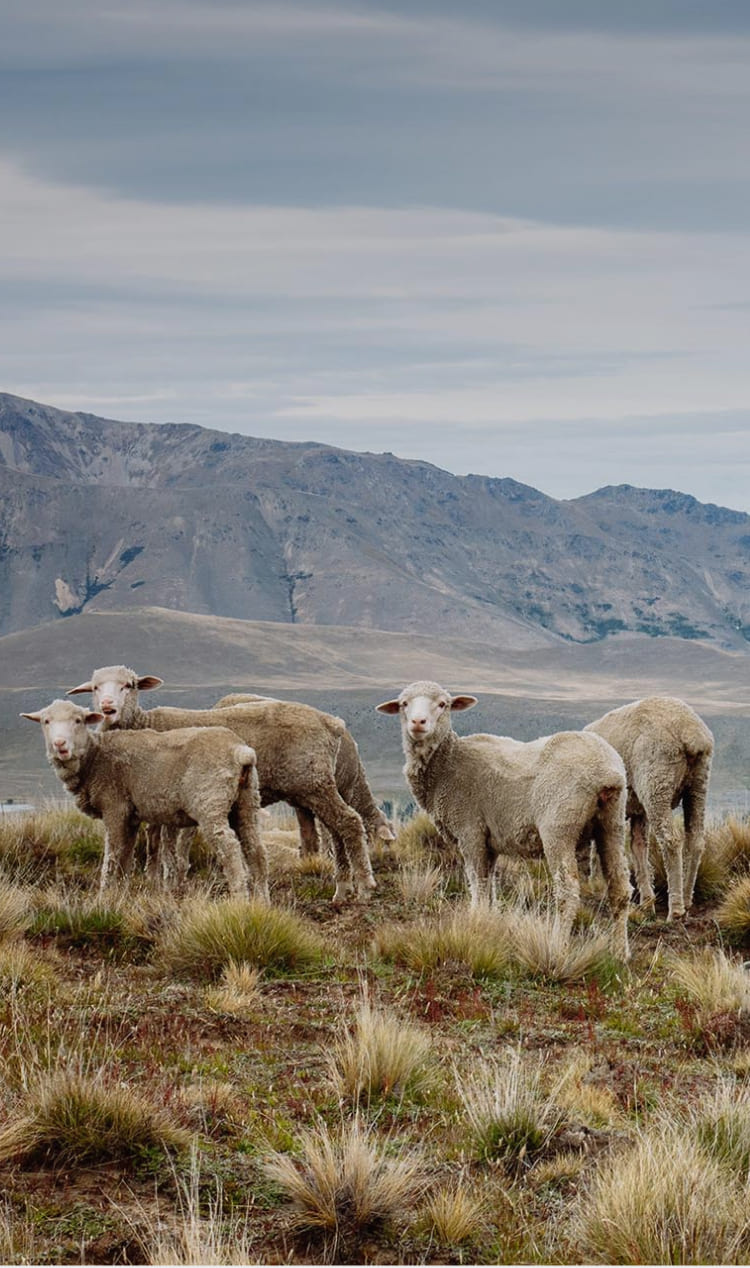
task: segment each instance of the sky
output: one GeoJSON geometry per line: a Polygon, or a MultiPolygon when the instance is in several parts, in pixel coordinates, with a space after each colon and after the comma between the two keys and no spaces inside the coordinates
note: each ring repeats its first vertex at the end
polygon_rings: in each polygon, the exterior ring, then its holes
{"type": "Polygon", "coordinates": [[[0,0],[0,389],[64,408],[135,421],[182,422],[286,440],[310,440],[430,461],[451,471],[513,477],[556,497],[576,497],[608,483],[672,489],[750,512],[750,4],[739,0],[272,0],[0,0]]]}

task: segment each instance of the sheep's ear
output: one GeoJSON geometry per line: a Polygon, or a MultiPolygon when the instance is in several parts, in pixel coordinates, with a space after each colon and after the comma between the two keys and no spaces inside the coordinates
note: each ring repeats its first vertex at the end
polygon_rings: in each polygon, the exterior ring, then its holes
{"type": "Polygon", "coordinates": [[[96,711],[88,711],[84,719],[86,725],[92,725],[104,721],[104,714],[96,711]]]}
{"type": "Polygon", "coordinates": [[[451,711],[461,711],[473,708],[478,702],[477,698],[471,695],[457,695],[451,698],[451,711]]]}
{"type": "Polygon", "coordinates": [[[158,677],[150,675],[146,675],[138,678],[137,683],[138,689],[144,691],[158,688],[162,685],[164,680],[158,677]]]}
{"type": "Polygon", "coordinates": [[[93,692],[93,686],[91,682],[83,683],[72,689],[70,689],[65,693],[68,695],[80,694],[93,692]]]}
{"type": "Polygon", "coordinates": [[[20,713],[19,716],[40,723],[42,719],[41,714],[41,710],[33,713],[20,713]]]}
{"type": "Polygon", "coordinates": [[[376,706],[376,711],[386,714],[397,714],[400,710],[400,703],[399,699],[395,699],[380,704],[376,706]]]}

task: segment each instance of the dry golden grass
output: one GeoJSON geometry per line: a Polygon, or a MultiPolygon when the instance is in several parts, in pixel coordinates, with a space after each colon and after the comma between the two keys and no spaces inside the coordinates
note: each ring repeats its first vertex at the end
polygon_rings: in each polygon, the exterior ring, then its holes
{"type": "Polygon", "coordinates": [[[440,1244],[447,1247],[458,1247],[468,1242],[481,1239],[487,1227],[489,1210],[487,1199],[474,1192],[460,1179],[449,1185],[440,1187],[427,1201],[425,1209],[425,1222],[433,1238],[440,1244]]]}
{"type": "Polygon", "coordinates": [[[32,813],[0,817],[0,865],[6,873],[21,883],[36,883],[60,873],[73,874],[99,864],[103,851],[103,828],[101,823],[84,815],[74,807],[67,805],[56,805],[32,813]]]}
{"type": "Polygon", "coordinates": [[[288,910],[242,899],[211,900],[198,898],[185,903],[175,920],[160,936],[157,951],[159,961],[168,972],[185,976],[214,978],[231,962],[244,962],[254,967],[280,971],[307,968],[321,962],[325,945],[314,927],[288,910]]]}
{"type": "Polygon", "coordinates": [[[20,938],[30,925],[32,903],[31,896],[28,890],[11,883],[4,878],[0,880],[0,942],[20,938]]]}
{"type": "Polygon", "coordinates": [[[419,1094],[429,1083],[432,1071],[430,1066],[431,1040],[428,1033],[405,1021],[393,1012],[373,1008],[368,1001],[364,1001],[357,1012],[352,1033],[346,1035],[337,1042],[329,1059],[330,1078],[337,1095],[355,1104],[389,1096],[400,1097],[419,1094]]]}
{"type": "Polygon", "coordinates": [[[622,1114],[616,1098],[609,1088],[591,1081],[588,1077],[592,1068],[592,1059],[585,1051],[578,1050],[571,1053],[556,1076],[556,1101],[571,1117],[597,1128],[609,1127],[621,1120],[622,1114]]]}
{"type": "Polygon", "coordinates": [[[506,914],[499,909],[460,904],[439,917],[418,920],[410,924],[385,924],[377,931],[373,943],[375,953],[385,959],[401,963],[416,971],[429,971],[443,963],[455,961],[465,964],[476,977],[504,977],[513,961],[506,914]]]}
{"type": "Polygon", "coordinates": [[[750,1174],[750,1087],[739,1084],[736,1079],[724,1076],[718,1080],[713,1096],[684,1114],[688,1131],[713,1157],[726,1166],[737,1177],[746,1182],[750,1174]]]}
{"type": "Polygon", "coordinates": [[[147,1103],[131,1089],[118,1083],[108,1083],[101,1075],[59,1070],[42,1076],[29,1090],[18,1116],[11,1117],[0,1130],[0,1160],[49,1162],[59,1166],[76,1166],[114,1160],[136,1160],[150,1150],[163,1151],[185,1147],[189,1142],[188,1134],[174,1124],[164,1112],[147,1103]]]}
{"type": "Polygon", "coordinates": [[[727,888],[722,901],[716,912],[716,920],[728,941],[738,945],[747,943],[750,938],[750,875],[743,875],[733,880],[727,888]]]}
{"type": "Polygon", "coordinates": [[[214,1013],[235,1016],[242,1016],[251,1013],[260,998],[260,969],[245,962],[230,961],[223,967],[219,983],[215,986],[207,988],[205,997],[208,1008],[214,1013]]]}
{"type": "Polygon", "coordinates": [[[750,976],[737,961],[733,960],[720,949],[704,948],[672,961],[672,977],[693,1005],[697,1006],[699,1023],[718,1014],[730,1013],[745,1014],[750,1010],[750,976]]]}
{"type": "Polygon", "coordinates": [[[606,937],[589,933],[571,935],[568,939],[563,936],[559,923],[553,913],[515,908],[508,911],[508,931],[514,961],[526,972],[557,982],[568,983],[583,980],[606,968],[612,959],[606,937]]]}
{"type": "Polygon", "coordinates": [[[571,1229],[571,1244],[575,1261],[608,1264],[747,1264],[750,1251],[750,1217],[744,1187],[731,1182],[725,1169],[705,1152],[691,1132],[680,1131],[665,1121],[640,1136],[631,1149],[604,1162],[594,1175],[590,1192],[578,1203],[571,1229]]]}
{"type": "Polygon", "coordinates": [[[457,1091],[465,1112],[471,1138],[477,1156],[484,1161],[496,1159],[515,1164],[531,1160],[544,1149],[565,1121],[565,1114],[558,1103],[557,1089],[545,1090],[542,1063],[517,1047],[507,1051],[499,1061],[485,1064],[473,1070],[468,1077],[456,1075],[457,1091]]]}
{"type": "Polygon", "coordinates": [[[299,1155],[295,1158],[276,1150],[264,1162],[265,1173],[279,1188],[290,1203],[293,1226],[300,1232],[322,1235],[332,1254],[344,1243],[351,1242],[383,1225],[408,1219],[415,1201],[424,1191],[426,1178],[421,1154],[414,1150],[402,1150],[396,1157],[388,1154],[385,1143],[356,1119],[332,1133],[325,1124],[303,1136],[299,1155]]]}
{"type": "Polygon", "coordinates": [[[414,903],[420,906],[426,906],[442,896],[442,888],[444,880],[444,874],[440,866],[414,863],[407,863],[400,868],[398,876],[399,891],[404,901],[414,903]]]}
{"type": "Polygon", "coordinates": [[[0,989],[5,993],[13,992],[25,988],[36,986],[45,986],[52,987],[56,979],[54,970],[48,962],[41,959],[33,949],[23,942],[12,942],[0,944],[0,989]]]}

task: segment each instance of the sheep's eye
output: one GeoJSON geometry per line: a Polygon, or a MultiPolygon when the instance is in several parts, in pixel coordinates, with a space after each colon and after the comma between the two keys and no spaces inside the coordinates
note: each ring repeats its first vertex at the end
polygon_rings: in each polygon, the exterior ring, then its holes
{"type": "Polygon", "coordinates": [[[446,702],[441,700],[438,704],[439,709],[444,710],[446,707],[446,702]]]}
{"type": "Polygon", "coordinates": [[[44,721],[44,725],[47,726],[49,726],[49,719],[45,719],[44,721]]]}
{"type": "Polygon", "coordinates": [[[75,724],[76,726],[80,726],[82,724],[82,720],[80,718],[76,718],[75,720],[75,724]]]}

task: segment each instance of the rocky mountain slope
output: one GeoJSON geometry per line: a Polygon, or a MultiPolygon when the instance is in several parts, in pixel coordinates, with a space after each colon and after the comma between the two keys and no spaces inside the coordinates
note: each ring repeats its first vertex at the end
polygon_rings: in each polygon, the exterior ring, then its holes
{"type": "Polygon", "coordinates": [[[616,486],[573,501],[557,501],[512,480],[454,476],[425,463],[346,451],[312,443],[292,444],[210,431],[193,426],[130,424],[70,413],[7,395],[0,396],[0,635],[85,612],[106,612],[155,605],[186,612],[275,622],[347,626],[473,638],[511,649],[545,648],[561,640],[595,642],[620,632],[710,640],[722,647],[747,648],[750,637],[750,517],[676,493],[616,486]]]}

